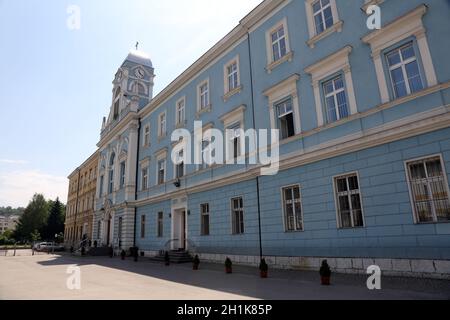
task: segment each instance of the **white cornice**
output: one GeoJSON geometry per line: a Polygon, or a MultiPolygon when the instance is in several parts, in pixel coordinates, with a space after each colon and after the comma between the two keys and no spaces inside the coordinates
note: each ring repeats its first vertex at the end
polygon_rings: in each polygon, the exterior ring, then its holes
{"type": "Polygon", "coordinates": [[[411,35],[426,32],[422,22],[422,17],[427,13],[428,7],[423,4],[380,29],[372,32],[362,38],[363,42],[371,45],[373,54],[375,54],[381,50],[397,42],[401,39],[405,38],[411,35]]]}

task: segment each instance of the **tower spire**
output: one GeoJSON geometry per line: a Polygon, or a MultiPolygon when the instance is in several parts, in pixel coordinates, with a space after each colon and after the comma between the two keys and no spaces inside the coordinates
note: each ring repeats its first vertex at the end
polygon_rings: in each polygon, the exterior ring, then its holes
{"type": "Polygon", "coordinates": [[[139,42],[136,42],[135,48],[136,46],[136,51],[138,51],[139,42]]]}

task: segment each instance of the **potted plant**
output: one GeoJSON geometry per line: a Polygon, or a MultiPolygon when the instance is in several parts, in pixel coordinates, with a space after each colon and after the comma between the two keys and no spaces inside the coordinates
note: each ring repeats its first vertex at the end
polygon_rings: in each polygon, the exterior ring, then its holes
{"type": "Polygon", "coordinates": [[[263,258],[260,263],[259,267],[260,273],[260,277],[263,278],[267,278],[268,276],[268,266],[264,258],[263,258]]]}
{"type": "Polygon", "coordinates": [[[232,272],[232,263],[231,259],[227,257],[225,261],[225,270],[227,274],[231,274],[232,272]]]}
{"type": "Polygon", "coordinates": [[[198,270],[200,262],[200,260],[197,254],[194,258],[193,263],[193,270],[198,270]]]}
{"type": "Polygon", "coordinates": [[[121,259],[124,260],[125,260],[126,254],[125,250],[122,250],[121,253],[121,259]]]}
{"type": "Polygon", "coordinates": [[[168,266],[170,265],[170,257],[168,251],[166,251],[164,257],[165,265],[168,266]]]}
{"type": "Polygon", "coordinates": [[[327,262],[327,260],[323,260],[322,263],[320,270],[321,282],[322,285],[330,285],[331,270],[327,262]]]}

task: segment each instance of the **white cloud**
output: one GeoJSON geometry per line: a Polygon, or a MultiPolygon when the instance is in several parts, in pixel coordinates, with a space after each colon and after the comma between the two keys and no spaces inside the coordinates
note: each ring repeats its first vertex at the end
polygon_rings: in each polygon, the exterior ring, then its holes
{"type": "Polygon", "coordinates": [[[19,165],[23,165],[28,164],[28,161],[24,160],[18,160],[4,159],[0,159],[0,163],[9,164],[19,165]]]}
{"type": "Polygon", "coordinates": [[[0,172],[0,206],[10,206],[15,207],[22,206],[26,206],[35,193],[42,193],[48,199],[56,199],[58,196],[62,202],[66,202],[68,186],[68,178],[56,176],[41,172],[38,170],[27,170],[25,171],[0,172]]]}

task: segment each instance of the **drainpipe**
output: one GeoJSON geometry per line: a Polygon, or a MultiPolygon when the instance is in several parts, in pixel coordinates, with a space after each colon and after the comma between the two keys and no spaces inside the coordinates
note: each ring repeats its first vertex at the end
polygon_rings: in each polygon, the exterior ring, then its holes
{"type": "MultiPolygon", "coordinates": [[[[251,101],[252,116],[253,124],[253,128],[256,130],[255,110],[254,99],[253,73],[251,49],[250,33],[247,28],[247,33],[248,51],[250,67],[250,79],[251,101]]],[[[260,261],[263,257],[262,238],[261,215],[260,192],[260,185],[259,176],[257,176],[256,179],[257,201],[258,222],[259,242],[259,247],[260,261]]]]}
{"type": "MultiPolygon", "coordinates": [[[[139,117],[138,122],[137,150],[136,161],[136,169],[135,190],[135,201],[139,200],[138,199],[138,186],[139,166],[139,160],[140,140],[141,120],[139,117]]],[[[137,214],[137,208],[135,205],[134,220],[134,230],[133,243],[133,247],[136,247],[136,228],[137,220],[136,222],[137,214]]]]}

